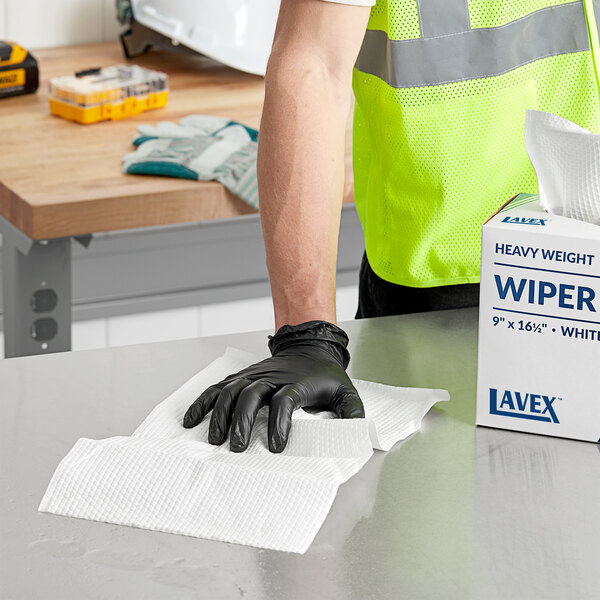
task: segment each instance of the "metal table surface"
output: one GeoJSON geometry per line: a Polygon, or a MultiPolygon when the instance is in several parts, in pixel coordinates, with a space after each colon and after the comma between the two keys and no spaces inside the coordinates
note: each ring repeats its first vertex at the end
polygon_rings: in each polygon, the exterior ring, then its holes
{"type": "Polygon", "coordinates": [[[259,353],[265,350],[265,332],[4,360],[0,364],[1,523],[0,596],[3,600],[53,598],[86,600],[157,599],[360,599],[483,598],[487,600],[520,598],[569,599],[598,598],[600,593],[600,451],[595,444],[474,427],[477,311],[471,309],[358,321],[344,324],[351,336],[352,376],[405,386],[443,387],[451,392],[451,401],[434,408],[424,419],[422,430],[387,453],[377,453],[357,475],[341,486],[331,511],[309,551],[303,556],[38,513],[37,506],[56,465],[79,437],[99,438],[129,434],[155,404],[231,345],[259,353]]]}

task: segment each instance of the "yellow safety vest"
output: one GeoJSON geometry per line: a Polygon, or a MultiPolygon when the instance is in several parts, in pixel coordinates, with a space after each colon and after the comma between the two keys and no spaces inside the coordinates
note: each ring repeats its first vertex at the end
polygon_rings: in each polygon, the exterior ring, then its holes
{"type": "Polygon", "coordinates": [[[364,229],[368,259],[375,273],[389,282],[418,287],[479,282],[480,227],[491,214],[517,192],[538,192],[536,177],[525,150],[523,137],[526,108],[555,113],[595,132],[600,131],[599,79],[600,51],[594,8],[600,20],[600,0],[379,0],[372,9],[366,34],[352,75],[356,100],[354,119],[354,168],[356,205],[364,229]]]}

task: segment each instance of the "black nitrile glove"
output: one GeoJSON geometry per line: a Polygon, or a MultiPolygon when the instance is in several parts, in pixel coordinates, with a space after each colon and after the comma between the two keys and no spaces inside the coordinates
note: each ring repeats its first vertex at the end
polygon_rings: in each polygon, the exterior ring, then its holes
{"type": "Polygon", "coordinates": [[[183,427],[191,428],[199,424],[212,409],[208,440],[211,444],[220,445],[224,443],[231,427],[230,447],[233,452],[243,452],[248,446],[256,415],[261,407],[269,404],[268,437],[269,449],[273,452],[282,452],[287,444],[294,409],[305,408],[334,411],[339,418],[364,418],[364,408],[356,390],[345,371],[350,359],[347,349],[348,337],[343,330],[326,321],[310,321],[296,326],[286,325],[280,328],[274,336],[270,336],[269,346],[272,356],[241,371],[206,389],[187,411],[183,420],[183,427]]]}

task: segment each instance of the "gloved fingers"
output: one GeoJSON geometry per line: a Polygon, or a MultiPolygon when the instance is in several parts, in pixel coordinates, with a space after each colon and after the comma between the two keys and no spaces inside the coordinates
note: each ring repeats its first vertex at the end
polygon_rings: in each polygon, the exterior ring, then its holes
{"type": "Polygon", "coordinates": [[[269,448],[271,452],[278,453],[282,452],[286,447],[292,422],[292,415],[294,410],[307,403],[306,392],[305,388],[298,384],[290,384],[285,386],[275,393],[271,399],[269,409],[268,432],[268,438],[269,448]]]}
{"type": "Polygon", "coordinates": [[[215,402],[209,426],[208,439],[209,443],[216,445],[221,445],[226,440],[230,425],[234,408],[238,397],[241,392],[251,382],[247,379],[241,377],[224,386],[215,402]]]}
{"type": "Polygon", "coordinates": [[[215,402],[221,391],[221,387],[218,385],[213,385],[206,389],[186,411],[183,421],[183,427],[188,429],[197,426],[203,419],[205,415],[213,409],[215,402]]]}
{"type": "Polygon", "coordinates": [[[336,393],[333,399],[332,407],[338,418],[365,418],[365,413],[363,404],[355,388],[353,387],[341,386],[336,393]]]}
{"type": "Polygon", "coordinates": [[[274,393],[274,389],[272,385],[260,380],[251,384],[241,391],[234,411],[231,424],[230,447],[233,452],[241,452],[246,450],[249,444],[254,423],[259,410],[266,404],[274,393]]]}

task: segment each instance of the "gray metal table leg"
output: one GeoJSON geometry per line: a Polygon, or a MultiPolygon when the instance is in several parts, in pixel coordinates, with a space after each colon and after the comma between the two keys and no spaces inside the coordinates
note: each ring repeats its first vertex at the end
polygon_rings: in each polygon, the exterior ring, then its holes
{"type": "Polygon", "coordinates": [[[31,240],[3,218],[2,226],[3,240],[3,290],[5,357],[11,357],[71,350],[71,238],[63,238],[35,241],[31,240]]]}

